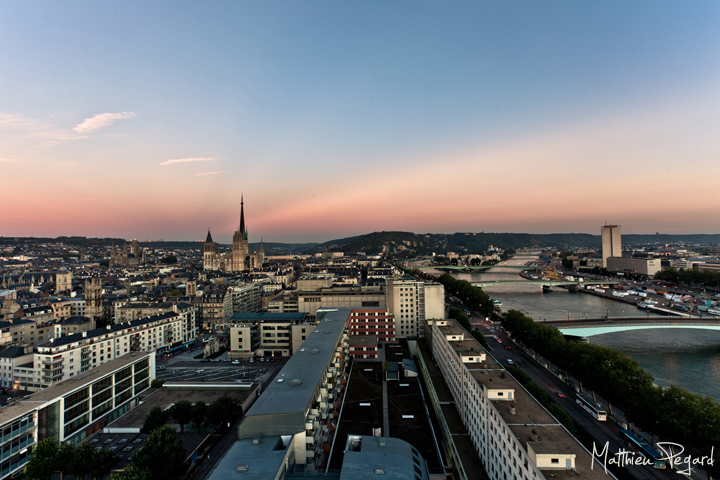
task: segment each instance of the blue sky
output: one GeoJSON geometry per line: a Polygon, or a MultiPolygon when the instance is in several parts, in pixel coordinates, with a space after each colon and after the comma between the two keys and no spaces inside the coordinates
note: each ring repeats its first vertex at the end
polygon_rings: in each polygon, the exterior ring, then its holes
{"type": "Polygon", "coordinates": [[[378,230],[407,230],[419,232],[487,231],[548,232],[569,231],[597,233],[604,221],[623,224],[623,232],[717,233],[720,201],[714,191],[720,168],[720,4],[716,2],[613,2],[231,1],[218,2],[0,2],[0,168],[24,180],[6,188],[0,218],[7,235],[79,235],[200,239],[209,226],[222,242],[237,224],[240,192],[245,192],[250,232],[274,240],[321,240],[378,230]],[[38,194],[23,200],[28,185],[38,194]]]}

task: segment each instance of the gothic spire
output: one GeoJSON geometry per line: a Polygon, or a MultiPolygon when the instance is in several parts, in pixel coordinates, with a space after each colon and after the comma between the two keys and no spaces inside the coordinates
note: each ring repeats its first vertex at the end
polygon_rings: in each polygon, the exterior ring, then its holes
{"type": "Polygon", "coordinates": [[[212,243],[213,241],[211,236],[210,229],[208,229],[208,234],[205,243],[212,243]]]}
{"type": "Polygon", "coordinates": [[[239,230],[243,237],[243,238],[247,238],[247,233],[245,229],[244,212],[244,201],[242,193],[241,195],[241,208],[240,223],[239,230]]]}

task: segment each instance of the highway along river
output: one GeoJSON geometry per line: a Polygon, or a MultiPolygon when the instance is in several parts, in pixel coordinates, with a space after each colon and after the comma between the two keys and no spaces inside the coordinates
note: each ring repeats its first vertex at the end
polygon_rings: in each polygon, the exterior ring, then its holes
{"type": "MultiPolygon", "coordinates": [[[[720,401],[720,332],[705,330],[674,329],[614,333],[590,337],[591,343],[612,348],[634,359],[655,378],[656,384],[663,386],[674,384],[699,394],[712,396],[716,401],[720,401]]],[[[644,311],[627,304],[583,293],[573,293],[561,288],[554,288],[552,292],[543,292],[541,287],[512,284],[486,287],[485,291],[494,299],[502,302],[504,311],[512,309],[519,310],[536,320],[551,319],[615,317],[647,315],[644,311]]],[[[456,273],[456,278],[471,281],[522,280],[517,270],[498,267],[479,273],[456,273]]],[[[513,265],[523,265],[533,257],[514,257],[511,261],[513,265]]],[[[427,273],[442,273],[431,270],[427,273]]]]}

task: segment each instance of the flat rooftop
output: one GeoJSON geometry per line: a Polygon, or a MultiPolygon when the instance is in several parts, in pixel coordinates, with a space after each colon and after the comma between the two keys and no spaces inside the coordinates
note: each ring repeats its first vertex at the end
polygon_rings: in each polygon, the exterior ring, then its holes
{"type": "Polygon", "coordinates": [[[257,322],[264,321],[284,321],[297,322],[304,321],[308,313],[283,313],[265,312],[251,313],[239,312],[230,317],[229,322],[238,321],[242,322],[243,321],[257,322]]]}
{"type": "Polygon", "coordinates": [[[253,405],[248,411],[239,429],[239,435],[241,439],[246,435],[251,437],[258,435],[293,434],[303,430],[306,412],[313,400],[317,385],[324,379],[326,367],[336,352],[336,347],[342,336],[351,308],[340,308],[332,311],[324,311],[325,315],[303,343],[253,405]]]}
{"type": "Polygon", "coordinates": [[[236,389],[228,389],[225,385],[214,388],[211,383],[207,387],[195,389],[177,388],[161,388],[147,396],[139,406],[120,417],[110,425],[113,428],[142,428],[145,420],[152,407],[159,406],[164,409],[181,400],[186,400],[192,403],[199,401],[203,401],[209,405],[223,395],[228,395],[238,400],[240,405],[247,399],[250,394],[254,393],[255,385],[250,388],[236,389]]]}
{"type": "Polygon", "coordinates": [[[12,405],[7,406],[0,409],[0,425],[31,411],[43,404],[64,396],[82,387],[89,385],[107,375],[130,364],[154,354],[147,352],[137,354],[127,354],[113,360],[74,377],[34,393],[28,396],[12,405]]]}

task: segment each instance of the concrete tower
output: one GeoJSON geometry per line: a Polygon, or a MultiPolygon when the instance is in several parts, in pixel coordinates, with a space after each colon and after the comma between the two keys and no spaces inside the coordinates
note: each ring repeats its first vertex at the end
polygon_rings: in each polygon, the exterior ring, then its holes
{"type": "Polygon", "coordinates": [[[603,268],[607,268],[607,257],[622,257],[621,228],[619,225],[605,225],[601,227],[602,245],[603,268]]]}

